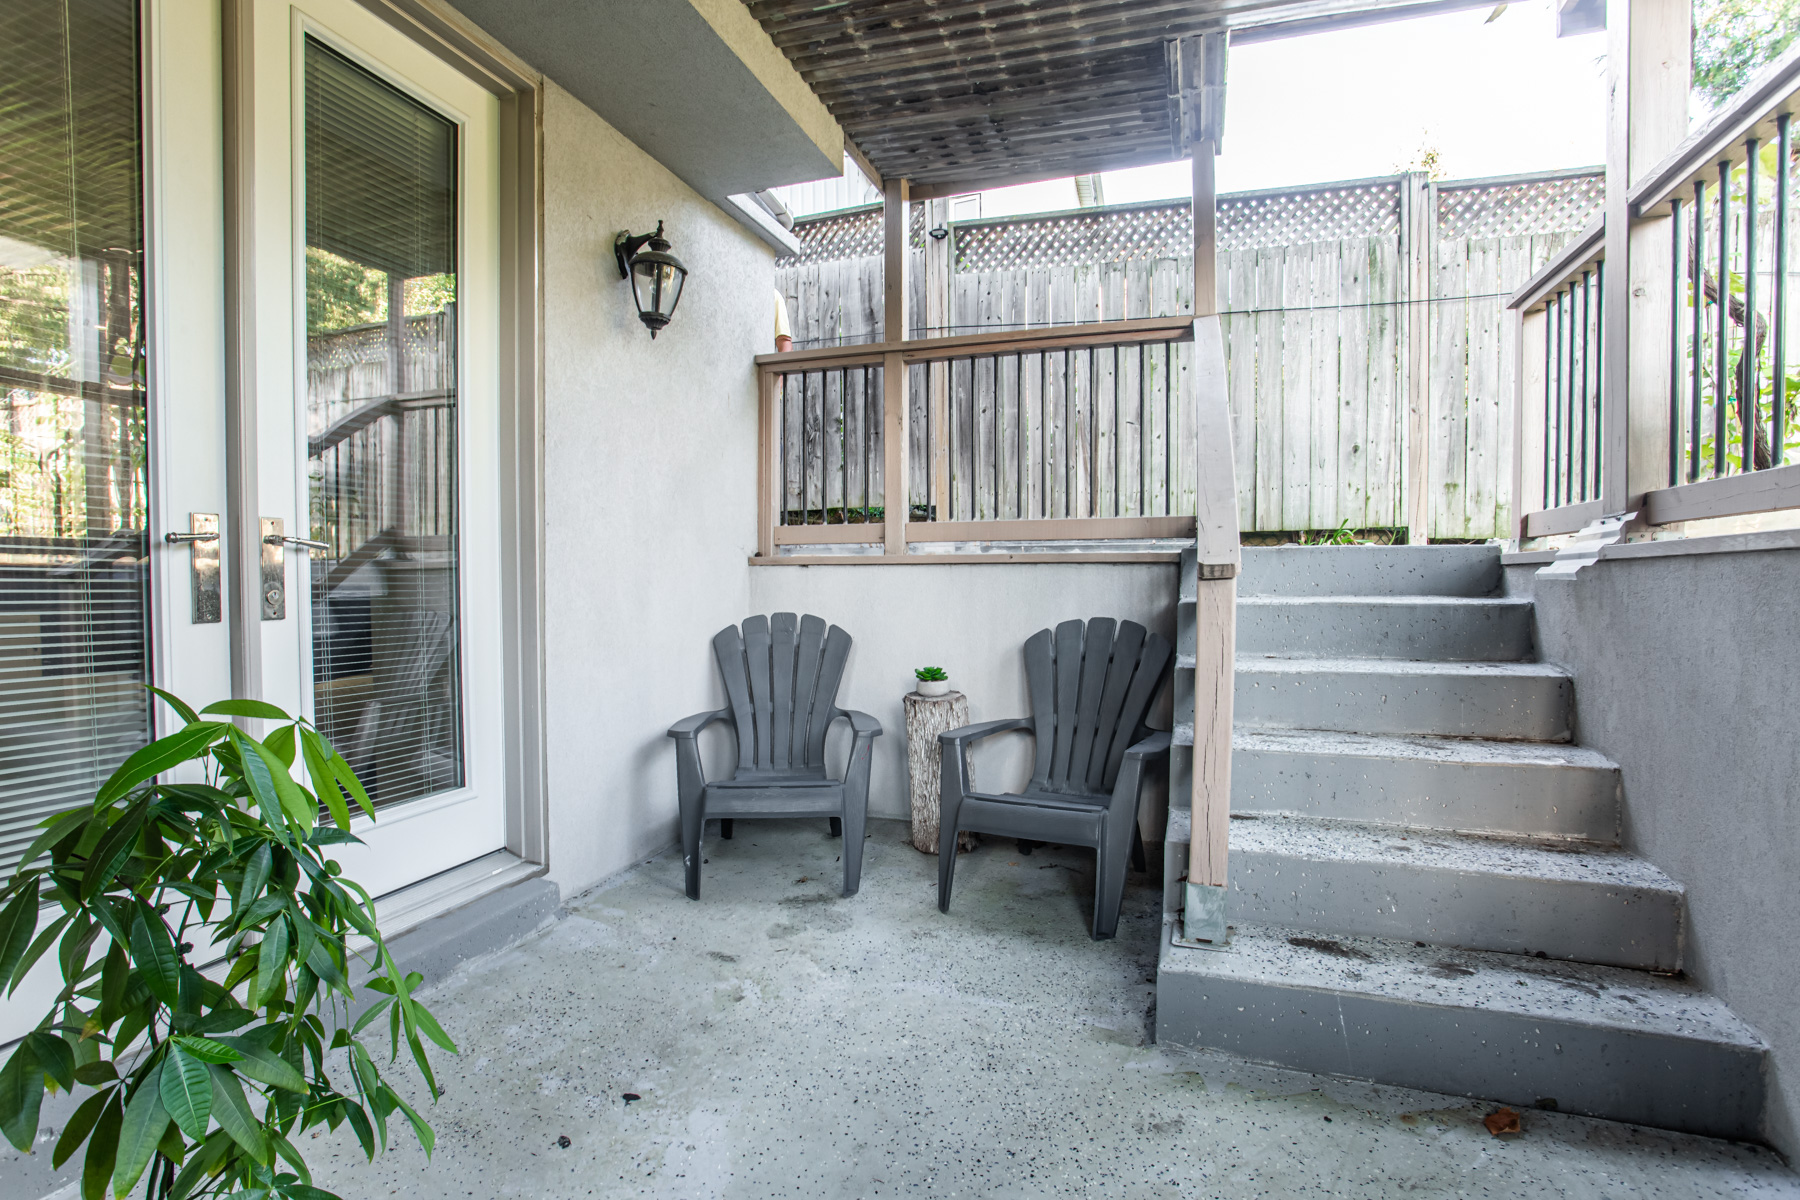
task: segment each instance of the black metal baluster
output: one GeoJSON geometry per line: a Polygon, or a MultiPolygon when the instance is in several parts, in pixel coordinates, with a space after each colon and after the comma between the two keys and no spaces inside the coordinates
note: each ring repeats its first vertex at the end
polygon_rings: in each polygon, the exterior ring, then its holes
{"type": "Polygon", "coordinates": [[[957,471],[957,431],[955,381],[956,364],[954,359],[946,359],[945,363],[946,381],[946,437],[947,441],[946,466],[949,475],[945,489],[949,512],[939,516],[940,520],[955,520],[957,512],[956,495],[957,471]]]}
{"type": "Polygon", "coordinates": [[[1119,364],[1119,348],[1116,343],[1112,348],[1113,394],[1113,410],[1114,422],[1112,431],[1114,454],[1114,478],[1113,483],[1114,517],[1121,516],[1122,474],[1122,451],[1119,364]]]}
{"type": "Polygon", "coordinates": [[[1701,180],[1694,183],[1695,195],[1692,218],[1693,230],[1690,380],[1690,412],[1688,454],[1688,481],[1692,482],[1698,479],[1700,455],[1704,361],[1704,252],[1705,182],[1701,180]]]}
{"type": "Polygon", "coordinates": [[[1578,341],[1580,349],[1580,369],[1576,377],[1580,391],[1578,404],[1580,436],[1575,438],[1575,409],[1571,414],[1571,437],[1572,445],[1571,468],[1576,474],[1571,500],[1584,501],[1588,499],[1588,458],[1589,412],[1591,405],[1591,335],[1592,311],[1591,272],[1583,271],[1579,301],[1580,321],[1578,341]]]}
{"type": "Polygon", "coordinates": [[[1741,469],[1747,472],[1755,469],[1754,458],[1755,435],[1760,428],[1759,381],[1759,355],[1755,332],[1757,317],[1757,246],[1758,200],[1757,195],[1759,139],[1751,137],[1745,143],[1747,157],[1745,202],[1746,222],[1745,235],[1744,336],[1740,359],[1740,378],[1744,395],[1739,398],[1743,441],[1741,469]]]}
{"type": "Polygon", "coordinates": [[[1172,366],[1173,342],[1165,342],[1164,386],[1165,426],[1165,457],[1163,483],[1164,497],[1164,515],[1172,515],[1173,494],[1176,488],[1172,473],[1173,447],[1178,431],[1174,418],[1174,410],[1172,398],[1172,366]]]}
{"type": "Polygon", "coordinates": [[[1073,461],[1075,446],[1073,427],[1073,402],[1070,381],[1072,351],[1063,349],[1063,394],[1064,408],[1063,447],[1063,465],[1065,477],[1065,488],[1063,516],[1074,517],[1073,488],[1073,461]]]}
{"type": "Polygon", "coordinates": [[[849,523],[850,498],[848,470],[851,453],[851,446],[848,420],[849,398],[849,368],[839,368],[840,446],[840,524],[849,523]]]}
{"type": "Polygon", "coordinates": [[[1099,401],[1097,383],[1096,347],[1088,347],[1088,403],[1089,455],[1087,487],[1088,493],[1087,515],[1091,517],[1098,516],[1098,437],[1097,422],[1099,401]]]}
{"type": "Polygon", "coordinates": [[[1547,509],[1551,508],[1552,454],[1553,377],[1553,301],[1546,303],[1544,311],[1544,362],[1543,437],[1542,508],[1547,509]]]}
{"type": "Polygon", "coordinates": [[[782,509],[777,524],[789,524],[789,494],[788,483],[792,442],[789,404],[792,376],[784,373],[781,378],[782,382],[780,439],[781,443],[781,487],[782,509]]]}
{"type": "Polygon", "coordinates": [[[1556,507],[1562,507],[1562,390],[1568,381],[1568,371],[1562,367],[1562,309],[1566,308],[1567,292],[1560,290],[1557,294],[1557,450],[1550,460],[1553,472],[1552,478],[1555,482],[1552,489],[1552,497],[1556,507]]]}
{"type": "MultiPolygon", "coordinates": [[[[862,513],[864,524],[869,521],[871,454],[874,439],[869,427],[870,407],[870,368],[866,366],[862,368],[863,428],[863,470],[862,474],[863,486],[862,513]]],[[[928,437],[930,431],[928,422],[928,437]]]]}
{"type": "Polygon", "coordinates": [[[1027,419],[1026,389],[1024,381],[1022,353],[1016,353],[1015,358],[1015,392],[1018,406],[1016,481],[1016,517],[1021,520],[1027,518],[1027,479],[1029,464],[1029,427],[1027,419]]]}
{"type": "Polygon", "coordinates": [[[1049,433],[1047,380],[1047,352],[1038,354],[1040,369],[1039,406],[1040,413],[1039,430],[1039,478],[1040,516],[1046,518],[1050,516],[1050,496],[1048,491],[1049,433]]]}
{"type": "Polygon", "coordinates": [[[1715,359],[1714,397],[1715,419],[1714,478],[1722,476],[1726,473],[1726,451],[1730,397],[1728,373],[1729,317],[1729,184],[1730,164],[1722,161],[1719,165],[1719,200],[1718,273],[1716,280],[1718,319],[1715,359]]]}
{"type": "Polygon", "coordinates": [[[1790,186],[1790,114],[1784,113],[1777,118],[1777,158],[1775,220],[1772,370],[1772,425],[1771,466],[1783,465],[1785,455],[1787,293],[1788,197],[1790,186]]]}
{"type": "Polygon", "coordinates": [[[1002,514],[1002,467],[1004,438],[1003,429],[1003,372],[999,355],[990,359],[994,395],[993,408],[993,517],[998,520],[1002,514]]]}
{"type": "Polygon", "coordinates": [[[1668,486],[1673,487],[1678,483],[1680,452],[1681,385],[1679,300],[1681,292],[1683,258],[1681,232],[1682,200],[1671,199],[1671,265],[1669,298],[1670,326],[1668,457],[1668,486]]]}
{"type": "Polygon", "coordinates": [[[977,419],[977,373],[975,356],[970,356],[969,361],[969,434],[968,438],[969,484],[969,514],[971,520],[979,519],[979,490],[977,460],[978,450],[977,419]]]}
{"type": "Polygon", "coordinates": [[[1604,423],[1604,382],[1605,362],[1603,350],[1604,330],[1604,288],[1605,262],[1603,258],[1596,266],[1594,296],[1599,308],[1593,319],[1593,337],[1594,381],[1593,390],[1594,428],[1592,494],[1590,498],[1599,499],[1603,469],[1604,423]]]}

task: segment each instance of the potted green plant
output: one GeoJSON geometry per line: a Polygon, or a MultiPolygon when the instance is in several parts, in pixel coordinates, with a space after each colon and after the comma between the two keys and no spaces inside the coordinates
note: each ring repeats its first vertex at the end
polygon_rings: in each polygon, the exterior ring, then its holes
{"type": "Polygon", "coordinates": [[[948,675],[942,667],[929,666],[916,669],[915,676],[917,681],[916,690],[921,696],[934,697],[943,696],[951,690],[948,675]]]}
{"type": "Polygon", "coordinates": [[[298,1148],[305,1131],[348,1123],[369,1159],[388,1142],[390,1117],[402,1113],[429,1155],[435,1138],[429,1125],[384,1079],[361,1035],[378,1021],[387,1024],[392,1062],[404,1041],[435,1102],[439,1092],[423,1042],[456,1052],[456,1046],[413,995],[422,978],[400,970],[381,935],[368,891],[343,876],[329,848],[353,841],[349,803],[374,816],[369,796],[344,759],[311,724],[258,701],[224,701],[198,711],[159,691],[186,724],[131,755],[99,790],[92,803],[50,818],[0,895],[0,981],[9,995],[53,946],[63,985],[46,1015],[0,1069],[0,1130],[23,1153],[35,1145],[45,1090],[86,1091],[51,1153],[57,1167],[84,1148],[82,1200],[127,1196],[145,1179],[147,1200],[227,1196],[324,1200],[298,1148]],[[361,964],[376,1002],[361,1012],[353,976],[361,964]],[[278,723],[265,737],[255,738],[232,719],[278,723]],[[314,790],[294,778],[298,760],[314,790]]]}

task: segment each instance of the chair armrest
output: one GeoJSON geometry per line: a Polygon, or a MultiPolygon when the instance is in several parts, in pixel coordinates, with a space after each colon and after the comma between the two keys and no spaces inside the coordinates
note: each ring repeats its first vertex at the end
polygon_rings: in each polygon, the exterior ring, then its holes
{"type": "Polygon", "coordinates": [[[1153,731],[1145,738],[1126,750],[1125,758],[1148,758],[1165,753],[1170,749],[1172,738],[1172,731],[1153,731]]]}
{"type": "Polygon", "coordinates": [[[729,717],[732,711],[728,708],[719,710],[699,713],[682,719],[668,729],[667,736],[672,738],[691,739],[696,737],[699,732],[714,722],[729,717]]]}
{"type": "Polygon", "coordinates": [[[879,721],[867,713],[853,710],[839,710],[840,715],[848,719],[855,736],[881,736],[884,731],[879,721]]]}
{"type": "Polygon", "coordinates": [[[1020,730],[1032,730],[1033,721],[1029,718],[1015,718],[977,723],[939,734],[940,743],[944,745],[966,745],[974,741],[997,733],[1020,730]]]}

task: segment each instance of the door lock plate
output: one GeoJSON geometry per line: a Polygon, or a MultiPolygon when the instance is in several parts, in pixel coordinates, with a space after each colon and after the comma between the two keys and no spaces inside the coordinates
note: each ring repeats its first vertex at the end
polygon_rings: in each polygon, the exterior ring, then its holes
{"type": "Polygon", "coordinates": [[[261,618],[266,621],[284,620],[286,616],[286,584],[284,534],[284,522],[282,518],[265,518],[261,519],[260,561],[261,569],[261,618]]]}

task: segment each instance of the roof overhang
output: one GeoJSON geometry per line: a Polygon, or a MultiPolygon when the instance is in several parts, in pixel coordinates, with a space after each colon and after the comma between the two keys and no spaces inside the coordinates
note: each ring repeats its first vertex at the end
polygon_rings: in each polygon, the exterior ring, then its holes
{"type": "Polygon", "coordinates": [[[914,196],[947,195],[1008,184],[1137,166],[1184,157],[1166,44],[1179,39],[1228,30],[1235,42],[1262,40],[1493,5],[1494,0],[987,0],[983,3],[916,0],[742,0],[769,36],[836,118],[853,144],[881,176],[910,179],[914,196]]]}
{"type": "Polygon", "coordinates": [[[493,37],[572,94],[700,194],[723,205],[733,195],[839,174],[845,138],[835,119],[738,0],[452,0],[456,7],[493,37]]]}

